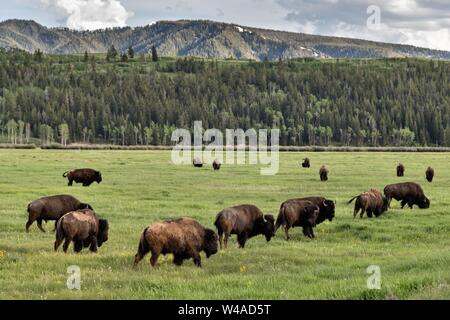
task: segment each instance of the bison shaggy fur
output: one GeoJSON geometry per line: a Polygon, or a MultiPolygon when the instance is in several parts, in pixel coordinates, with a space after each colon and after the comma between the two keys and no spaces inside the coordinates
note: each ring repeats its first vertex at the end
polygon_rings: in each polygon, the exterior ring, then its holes
{"type": "Polygon", "coordinates": [[[280,208],[279,214],[277,218],[275,229],[277,230],[280,226],[284,226],[286,240],[289,240],[289,229],[298,226],[302,227],[304,235],[310,238],[314,238],[315,236],[313,231],[313,227],[315,227],[318,215],[320,210],[319,207],[310,201],[304,200],[297,201],[289,201],[282,204],[280,208]]]}
{"type": "Polygon", "coordinates": [[[391,200],[394,199],[401,202],[401,208],[403,209],[406,204],[412,209],[413,205],[417,205],[419,208],[424,209],[429,208],[430,204],[430,200],[425,196],[423,190],[419,184],[412,182],[403,182],[405,183],[400,183],[388,185],[384,188],[384,194],[388,201],[388,205],[390,206],[391,200]]]}
{"type": "MultiPolygon", "coordinates": [[[[93,209],[89,204],[80,202],[79,200],[72,196],[68,195],[55,195],[53,196],[43,197],[33,201],[28,204],[27,208],[28,216],[28,220],[26,224],[26,231],[28,232],[30,227],[34,221],[37,221],[38,228],[43,232],[45,232],[42,226],[42,221],[46,222],[50,220],[58,221],[60,217],[69,212],[78,210],[83,209],[93,209]]],[[[55,227],[56,229],[56,222],[55,227]]]]}
{"type": "Polygon", "coordinates": [[[387,198],[383,197],[380,191],[374,189],[370,189],[370,190],[359,195],[354,197],[348,201],[349,205],[354,199],[356,199],[355,203],[354,212],[354,219],[361,209],[360,215],[361,219],[366,211],[368,217],[371,218],[373,214],[377,217],[388,210],[388,202],[387,198]]]}
{"type": "Polygon", "coordinates": [[[220,247],[227,247],[228,239],[231,234],[237,234],[237,238],[240,248],[244,248],[245,244],[248,239],[257,235],[263,234],[268,242],[274,235],[275,230],[274,225],[274,219],[273,215],[264,215],[260,209],[253,205],[246,204],[242,205],[226,208],[217,214],[216,219],[214,223],[218,231],[219,237],[220,247]]]}
{"type": "Polygon", "coordinates": [[[73,240],[74,244],[74,252],[79,253],[83,247],[89,247],[90,251],[95,252],[97,251],[97,247],[101,247],[103,243],[108,240],[108,232],[109,228],[108,221],[103,219],[99,219],[94,211],[89,209],[82,209],[84,210],[75,211],[67,213],[58,221],[56,231],[56,239],[54,245],[55,252],[64,240],[63,251],[67,252],[68,247],[73,240]]]}
{"type": "Polygon", "coordinates": [[[90,186],[93,182],[97,182],[99,184],[102,180],[102,176],[100,171],[95,171],[97,170],[86,168],[82,168],[84,169],[77,169],[70,171],[65,172],[62,177],[67,177],[69,186],[72,186],[74,180],[77,183],[82,183],[83,186],[90,186]]]}
{"type": "Polygon", "coordinates": [[[150,262],[152,266],[156,265],[159,255],[173,254],[173,263],[180,266],[184,260],[193,258],[195,265],[201,268],[201,261],[200,252],[205,251],[207,258],[214,254],[218,251],[218,238],[216,233],[212,230],[204,227],[194,219],[188,218],[180,218],[173,220],[169,220],[162,222],[153,224],[145,228],[141,235],[137,252],[135,256],[134,267],[138,264],[148,252],[151,252],[150,262]]]}

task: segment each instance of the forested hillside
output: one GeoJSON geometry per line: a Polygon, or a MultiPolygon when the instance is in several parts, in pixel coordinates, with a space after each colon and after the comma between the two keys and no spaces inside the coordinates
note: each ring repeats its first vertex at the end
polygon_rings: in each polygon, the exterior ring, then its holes
{"type": "Polygon", "coordinates": [[[204,60],[191,58],[161,59],[156,63],[146,56],[116,58],[106,62],[104,55],[89,56],[48,56],[38,53],[33,55],[19,50],[2,51],[0,55],[0,129],[2,139],[14,143],[26,143],[37,137],[44,144],[55,142],[70,143],[74,142],[124,144],[170,144],[171,131],[177,127],[192,128],[194,120],[202,120],[204,128],[281,128],[281,145],[450,145],[450,63],[445,61],[409,59],[353,60],[316,60],[311,58],[274,62],[255,62],[228,60],[204,60]]]}

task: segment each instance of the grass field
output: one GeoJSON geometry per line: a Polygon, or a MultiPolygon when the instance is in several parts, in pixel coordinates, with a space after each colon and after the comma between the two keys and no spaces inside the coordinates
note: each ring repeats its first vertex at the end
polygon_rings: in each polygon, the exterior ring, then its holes
{"type": "Polygon", "coordinates": [[[238,166],[224,165],[220,171],[214,172],[209,165],[200,169],[189,166],[174,166],[170,160],[170,153],[166,151],[66,151],[32,150],[0,150],[0,299],[275,299],[408,299],[413,298],[450,299],[450,194],[449,153],[280,153],[280,172],[274,176],[261,176],[258,166],[242,165],[238,166]],[[255,204],[266,213],[277,214],[280,203],[286,199],[309,195],[321,195],[337,200],[336,220],[317,226],[315,240],[305,239],[298,228],[291,230],[292,240],[286,243],[281,229],[269,244],[260,236],[249,240],[245,249],[238,249],[234,235],[227,250],[220,252],[208,259],[202,254],[203,268],[196,268],[190,259],[181,268],[172,265],[170,256],[162,257],[154,270],[149,265],[148,255],[134,271],[132,265],[140,234],[146,225],[170,217],[189,216],[212,228],[215,214],[225,207],[246,203],[255,204]],[[35,223],[28,234],[24,231],[27,203],[40,196],[69,193],[93,205],[99,215],[110,221],[110,239],[95,254],[85,251],[78,255],[73,253],[71,245],[68,254],[53,251],[53,223],[46,224],[47,233],[40,233],[35,223]],[[347,199],[371,187],[381,189],[387,184],[400,181],[417,181],[431,200],[431,209],[401,209],[396,201],[388,213],[377,219],[352,219],[353,205],[347,205],[347,199]],[[62,172],[77,167],[93,167],[102,171],[103,182],[84,189],[79,185],[68,188],[62,172]],[[81,269],[82,290],[68,290],[66,286],[68,265],[78,265],[81,269]],[[368,290],[366,284],[368,276],[366,269],[370,264],[381,267],[382,290],[368,290]],[[318,168],[323,162],[330,167],[330,181],[321,183],[318,178],[318,168]],[[430,184],[423,178],[427,165],[433,166],[436,172],[435,181],[430,184]],[[406,165],[405,178],[394,177],[395,167],[400,160],[406,165]],[[298,161],[308,155],[313,163],[311,169],[299,169],[298,161]]]}

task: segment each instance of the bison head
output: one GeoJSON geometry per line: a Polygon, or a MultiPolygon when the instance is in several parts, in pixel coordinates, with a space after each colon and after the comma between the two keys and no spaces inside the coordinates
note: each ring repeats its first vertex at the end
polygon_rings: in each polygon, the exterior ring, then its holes
{"type": "Polygon", "coordinates": [[[103,243],[107,241],[108,240],[108,236],[109,226],[108,221],[104,219],[99,219],[99,228],[97,237],[97,241],[98,247],[101,247],[103,243]]]}
{"type": "Polygon", "coordinates": [[[217,253],[218,249],[218,237],[217,235],[214,231],[210,229],[206,229],[205,232],[204,238],[203,249],[205,251],[207,258],[216,253],[217,253]]]}
{"type": "Polygon", "coordinates": [[[273,215],[267,214],[263,216],[263,234],[264,234],[267,241],[268,243],[271,239],[275,234],[275,220],[273,215]]]}
{"type": "Polygon", "coordinates": [[[98,184],[99,183],[102,181],[102,176],[100,171],[96,171],[95,176],[95,180],[98,184]]]}
{"type": "Polygon", "coordinates": [[[424,196],[422,199],[420,199],[418,204],[419,208],[424,209],[426,209],[430,207],[430,200],[424,196]]]}
{"type": "Polygon", "coordinates": [[[330,221],[332,221],[335,216],[335,202],[334,202],[331,200],[324,200],[322,204],[321,212],[324,216],[326,220],[327,219],[330,221]]]}

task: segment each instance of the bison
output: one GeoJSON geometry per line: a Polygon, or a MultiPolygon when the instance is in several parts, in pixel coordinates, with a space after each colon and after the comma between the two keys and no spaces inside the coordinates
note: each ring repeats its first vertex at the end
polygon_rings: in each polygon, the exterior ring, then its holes
{"type": "Polygon", "coordinates": [[[57,224],[56,231],[56,239],[54,245],[54,249],[56,252],[64,239],[63,251],[67,252],[68,247],[73,240],[74,244],[74,252],[79,253],[83,247],[89,247],[90,251],[97,252],[97,248],[102,246],[102,244],[108,240],[108,232],[109,228],[108,221],[104,219],[99,219],[94,211],[90,209],[84,209],[82,210],[70,212],[61,217],[57,224]]]}
{"type": "Polygon", "coordinates": [[[153,224],[145,228],[141,236],[139,243],[138,250],[135,256],[134,267],[138,264],[148,252],[151,252],[150,262],[152,266],[156,265],[159,255],[173,254],[173,263],[176,265],[181,265],[185,259],[193,258],[195,265],[201,268],[201,261],[200,252],[205,251],[207,258],[218,252],[218,238],[216,233],[212,230],[204,227],[194,219],[188,218],[180,218],[173,220],[169,220],[162,222],[153,224]]]}
{"type": "Polygon", "coordinates": [[[432,182],[434,177],[434,169],[430,167],[428,167],[426,171],[426,179],[428,182],[432,182]]]}
{"type": "Polygon", "coordinates": [[[348,205],[356,198],[354,210],[354,219],[361,209],[360,215],[361,219],[366,211],[368,217],[371,218],[373,214],[377,217],[384,213],[388,208],[388,202],[387,198],[383,197],[380,191],[374,189],[370,189],[370,190],[359,195],[354,197],[348,201],[348,205]]]}
{"type": "Polygon", "coordinates": [[[399,163],[396,169],[397,177],[402,177],[404,176],[405,168],[403,164],[401,163],[399,163]]]}
{"type": "Polygon", "coordinates": [[[403,182],[405,183],[400,183],[388,185],[384,188],[384,194],[388,202],[389,207],[392,199],[396,199],[397,201],[401,201],[401,208],[403,209],[406,204],[412,209],[414,204],[423,209],[429,208],[430,204],[430,200],[425,196],[421,186],[416,183],[412,182],[403,182]]]}
{"type": "Polygon", "coordinates": [[[231,234],[237,234],[237,238],[240,248],[244,248],[247,240],[248,239],[257,235],[263,234],[268,242],[273,237],[275,232],[273,215],[263,215],[262,211],[257,206],[246,204],[223,209],[222,211],[217,214],[214,224],[218,231],[220,246],[221,249],[224,243],[225,248],[227,247],[228,239],[231,234]],[[222,244],[223,235],[225,237],[222,244]]]}
{"type": "Polygon", "coordinates": [[[284,226],[286,240],[289,240],[290,237],[288,232],[291,227],[300,226],[303,228],[303,234],[310,238],[314,238],[315,236],[313,231],[313,227],[315,227],[318,215],[320,210],[318,206],[314,204],[310,201],[304,200],[299,201],[292,201],[285,203],[281,205],[278,217],[277,217],[275,230],[277,230],[280,226],[284,226]]]}
{"type": "Polygon", "coordinates": [[[310,162],[309,158],[305,158],[302,163],[303,164],[301,164],[303,168],[310,168],[310,162]]]}
{"type": "Polygon", "coordinates": [[[82,183],[83,186],[90,186],[93,182],[97,182],[99,184],[102,180],[102,176],[100,171],[97,171],[92,169],[86,168],[82,168],[84,169],[76,169],[71,171],[67,171],[63,173],[63,177],[66,178],[67,176],[69,183],[68,181],[68,186],[72,186],[74,180],[77,183],[82,183]]]}
{"type": "Polygon", "coordinates": [[[297,199],[293,199],[285,201],[282,205],[291,201],[309,201],[313,203],[315,205],[319,207],[319,213],[316,221],[316,225],[320,224],[321,223],[326,220],[329,220],[330,222],[334,219],[335,215],[335,202],[331,200],[318,196],[313,196],[309,197],[306,197],[297,199]]]}
{"type": "Polygon", "coordinates": [[[193,160],[193,166],[196,167],[203,167],[203,164],[200,158],[196,157],[193,160]]]}
{"type": "Polygon", "coordinates": [[[320,168],[319,172],[320,176],[320,180],[323,181],[327,181],[328,179],[328,174],[329,172],[325,165],[322,165],[320,168]]]}
{"type": "Polygon", "coordinates": [[[217,159],[215,159],[212,164],[214,170],[220,170],[221,164],[221,162],[217,159]]]}
{"type": "Polygon", "coordinates": [[[60,218],[60,217],[69,212],[78,210],[83,209],[93,209],[89,204],[80,202],[79,200],[72,196],[68,195],[55,195],[53,196],[43,197],[33,201],[28,204],[27,208],[28,216],[28,220],[26,224],[26,231],[28,232],[30,227],[34,221],[37,221],[38,228],[43,232],[45,232],[42,226],[43,219],[46,222],[50,220],[55,220],[55,229],[56,227],[56,223],[60,218]]]}

